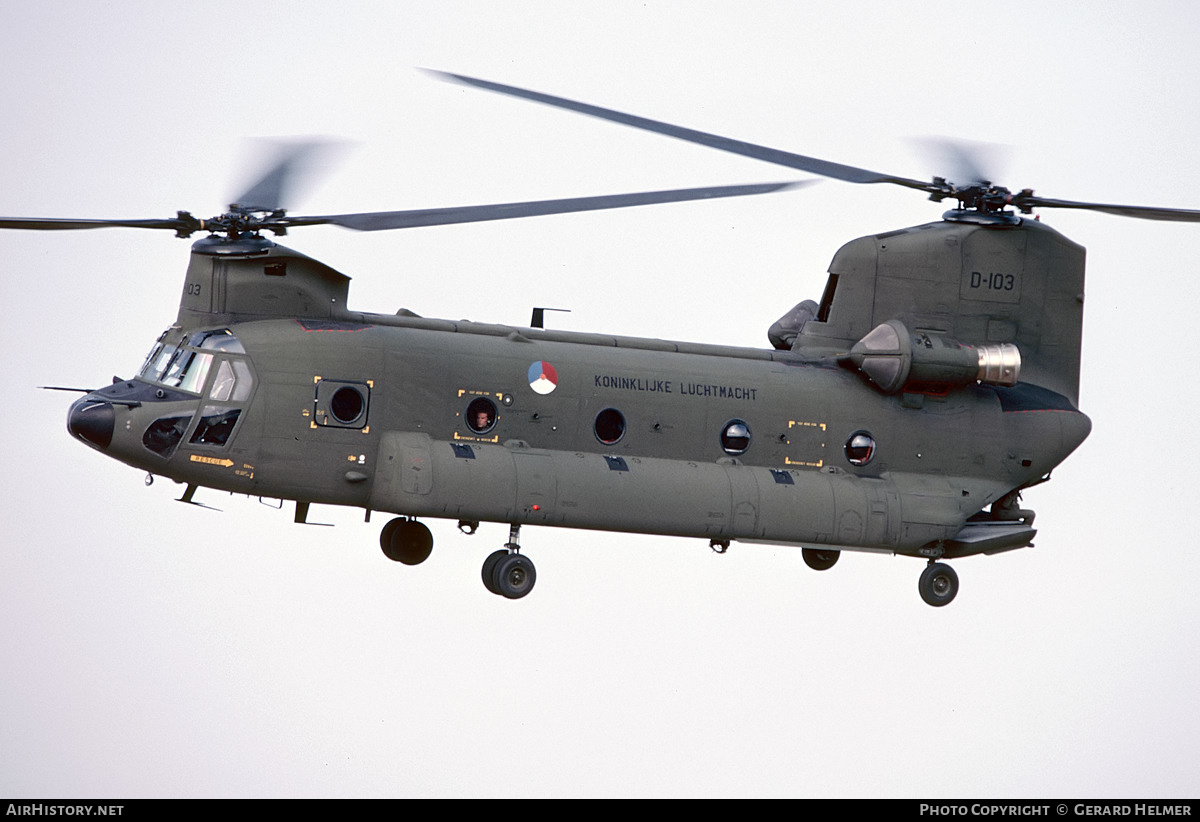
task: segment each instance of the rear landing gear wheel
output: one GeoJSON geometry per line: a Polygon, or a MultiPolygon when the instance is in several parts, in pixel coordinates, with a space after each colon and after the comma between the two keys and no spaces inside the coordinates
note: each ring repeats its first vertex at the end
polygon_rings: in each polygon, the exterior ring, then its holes
{"type": "Polygon", "coordinates": [[[954,599],[958,591],[959,583],[957,574],[950,566],[940,563],[930,562],[922,573],[919,580],[919,591],[922,598],[927,604],[936,607],[944,606],[954,599]]]}
{"type": "Polygon", "coordinates": [[[814,570],[821,571],[830,569],[838,560],[840,556],[840,551],[821,549],[814,549],[802,548],[802,556],[806,564],[814,570]]]}
{"type": "Polygon", "coordinates": [[[408,565],[416,565],[426,560],[431,554],[434,539],[428,528],[422,523],[402,517],[398,517],[388,522],[380,532],[380,544],[384,553],[389,559],[408,565]]]}

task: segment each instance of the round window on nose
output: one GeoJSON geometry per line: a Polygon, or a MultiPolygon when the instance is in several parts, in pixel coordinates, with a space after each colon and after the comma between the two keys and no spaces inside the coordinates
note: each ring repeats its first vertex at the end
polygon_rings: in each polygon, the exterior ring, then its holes
{"type": "Polygon", "coordinates": [[[876,444],[874,439],[868,431],[858,431],[849,438],[845,445],[845,453],[848,460],[852,465],[863,466],[870,462],[874,454],[876,444]]]}
{"type": "Polygon", "coordinates": [[[353,423],[362,415],[365,405],[363,396],[355,387],[343,386],[334,393],[330,402],[330,412],[339,423],[346,424],[353,423]]]}
{"type": "Polygon", "coordinates": [[[751,440],[751,433],[747,423],[739,419],[734,419],[725,424],[721,434],[721,444],[724,452],[730,455],[741,455],[749,448],[751,440]]]}

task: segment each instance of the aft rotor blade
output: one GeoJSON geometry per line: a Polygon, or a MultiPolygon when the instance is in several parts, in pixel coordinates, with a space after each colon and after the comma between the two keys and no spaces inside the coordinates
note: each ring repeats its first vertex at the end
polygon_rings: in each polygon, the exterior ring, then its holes
{"type": "Polygon", "coordinates": [[[1163,221],[1200,222],[1200,210],[1095,203],[1053,199],[1021,194],[1013,197],[1012,203],[1023,210],[1040,207],[1079,209],[1097,211],[1121,216],[1163,221]]]}
{"type": "Polygon", "coordinates": [[[84,219],[30,218],[0,218],[0,229],[53,230],[74,230],[110,227],[127,227],[177,230],[186,227],[186,223],[178,218],[166,219],[143,219],[121,220],[84,219]]]}
{"type": "Polygon", "coordinates": [[[462,75],[426,69],[432,75],[440,79],[520,98],[618,123],[779,165],[852,183],[892,183],[932,193],[941,191],[940,187],[918,180],[890,175],[775,149],[704,132],[534,91],[462,75]]]}
{"type": "Polygon", "coordinates": [[[662,203],[771,193],[808,185],[807,181],[799,182],[711,187],[562,199],[415,210],[285,218],[289,226],[331,224],[359,231],[371,231],[509,219],[556,214],[629,207],[662,203]]]}

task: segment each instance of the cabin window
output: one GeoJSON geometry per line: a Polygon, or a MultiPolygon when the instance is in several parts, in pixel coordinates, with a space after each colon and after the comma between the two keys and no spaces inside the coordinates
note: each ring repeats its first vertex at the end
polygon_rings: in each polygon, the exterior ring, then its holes
{"type": "Polygon", "coordinates": [[[239,359],[220,360],[209,394],[210,399],[223,402],[229,401],[243,402],[249,398],[253,385],[253,381],[249,367],[243,360],[239,359]]]}
{"type": "Polygon", "coordinates": [[[200,344],[201,349],[228,353],[245,354],[244,348],[238,339],[227,329],[214,332],[206,332],[200,344]]]}
{"type": "MultiPolygon", "coordinates": [[[[314,424],[322,427],[359,429],[366,431],[369,408],[370,384],[365,382],[317,379],[314,401],[314,424]]],[[[236,376],[238,371],[236,363],[233,368],[236,376]]],[[[235,386],[234,397],[239,392],[235,386]]],[[[237,362],[232,358],[231,363],[237,362]]]]}
{"type": "Polygon", "coordinates": [[[594,432],[597,439],[605,445],[613,445],[622,439],[626,428],[626,422],[622,413],[614,408],[606,408],[599,413],[595,419],[594,426],[594,432]]]}
{"type": "Polygon", "coordinates": [[[207,368],[211,361],[211,354],[200,355],[189,349],[181,348],[175,353],[165,373],[159,381],[166,385],[196,392],[196,377],[204,377],[207,373],[207,368]]]}
{"type": "Polygon", "coordinates": [[[479,434],[487,433],[495,426],[498,416],[495,404],[489,399],[482,397],[477,397],[467,406],[466,415],[466,425],[473,432],[479,434]]]}
{"type": "Polygon", "coordinates": [[[748,450],[751,440],[751,435],[749,427],[743,420],[735,419],[725,424],[720,437],[722,448],[727,455],[739,455],[744,453],[748,450]]]}
{"type": "Polygon", "coordinates": [[[228,401],[232,394],[236,381],[233,368],[229,361],[225,360],[220,362],[210,393],[211,400],[228,401]]]}
{"type": "Polygon", "coordinates": [[[852,465],[863,466],[869,463],[873,457],[876,446],[875,440],[868,431],[857,431],[847,441],[844,448],[847,459],[852,465]]]}
{"type": "Polygon", "coordinates": [[[139,371],[139,376],[147,380],[158,381],[165,372],[167,367],[183,341],[182,336],[176,334],[174,340],[169,342],[168,337],[174,329],[167,329],[160,336],[139,371]]]}
{"type": "Polygon", "coordinates": [[[148,358],[140,374],[145,379],[158,382],[162,380],[173,360],[179,352],[178,346],[171,343],[160,343],[152,352],[148,358]]]}
{"type": "Polygon", "coordinates": [[[146,448],[164,457],[170,457],[183,437],[191,418],[190,414],[187,416],[174,416],[161,418],[152,423],[145,431],[142,438],[143,443],[146,448]]]}
{"type": "Polygon", "coordinates": [[[199,394],[203,387],[213,360],[213,355],[208,353],[189,354],[188,362],[179,378],[178,386],[181,390],[199,394]]]}
{"type": "Polygon", "coordinates": [[[355,422],[362,414],[365,408],[364,396],[353,386],[344,386],[339,388],[333,393],[329,406],[331,415],[340,423],[347,424],[355,422]]]}
{"type": "Polygon", "coordinates": [[[170,353],[173,353],[174,349],[163,358],[163,354],[167,347],[162,342],[158,342],[147,357],[142,367],[138,372],[141,377],[152,380],[156,380],[165,364],[170,358],[170,353]]]}
{"type": "Polygon", "coordinates": [[[221,446],[226,444],[240,415],[240,409],[215,406],[205,406],[189,443],[221,446]]]}

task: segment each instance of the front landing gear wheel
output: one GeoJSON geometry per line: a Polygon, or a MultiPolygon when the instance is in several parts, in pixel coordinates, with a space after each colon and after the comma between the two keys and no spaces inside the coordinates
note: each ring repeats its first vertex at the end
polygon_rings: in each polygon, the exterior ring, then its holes
{"type": "Polygon", "coordinates": [[[501,549],[494,552],[487,557],[482,567],[482,580],[487,590],[494,594],[499,594],[500,592],[495,585],[494,578],[494,571],[498,562],[509,555],[508,549],[501,549]]]}
{"type": "Polygon", "coordinates": [[[940,563],[931,562],[922,573],[919,580],[919,591],[922,598],[927,604],[937,607],[943,606],[951,602],[956,596],[959,585],[957,574],[950,566],[940,563]]]}
{"type": "Polygon", "coordinates": [[[526,557],[520,554],[512,553],[498,559],[494,567],[492,577],[492,584],[500,595],[510,599],[518,599],[528,594],[534,586],[536,579],[536,573],[533,563],[526,557]]]}
{"type": "Polygon", "coordinates": [[[388,522],[380,532],[380,544],[384,553],[389,559],[408,565],[418,565],[430,556],[433,544],[432,534],[423,523],[400,517],[388,522]]]}
{"type": "Polygon", "coordinates": [[[838,560],[840,556],[840,551],[820,549],[814,549],[802,548],[802,556],[805,563],[814,570],[821,571],[830,569],[838,560]]]}

